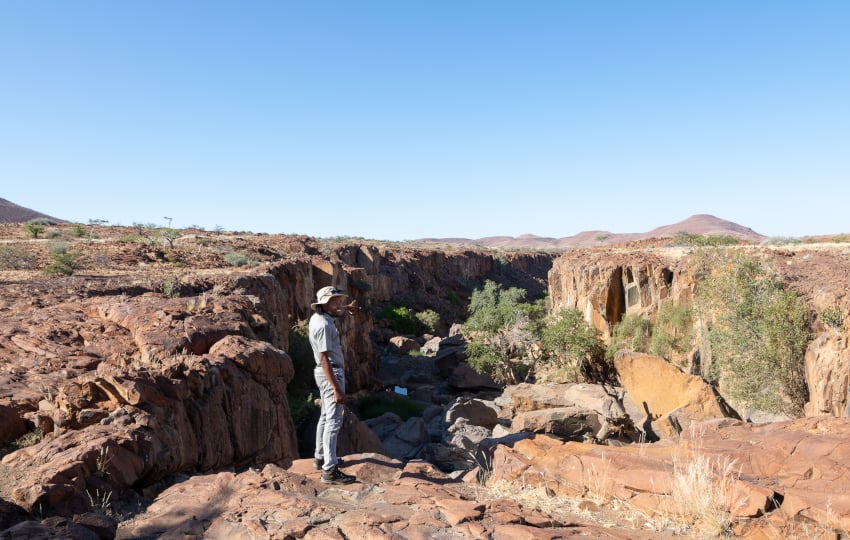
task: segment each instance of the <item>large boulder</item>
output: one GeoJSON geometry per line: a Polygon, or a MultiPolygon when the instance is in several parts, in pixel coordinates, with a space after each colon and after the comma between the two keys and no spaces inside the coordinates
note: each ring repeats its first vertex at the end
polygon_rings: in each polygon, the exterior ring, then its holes
{"type": "Polygon", "coordinates": [[[663,437],[676,436],[693,421],[738,416],[719,397],[714,390],[699,377],[685,373],[671,363],[660,357],[623,350],[616,354],[614,363],[621,382],[630,398],[645,410],[646,416],[645,426],[651,422],[651,429],[657,435],[663,437]]]}
{"type": "Polygon", "coordinates": [[[518,432],[545,433],[567,440],[579,441],[592,439],[599,433],[604,421],[597,412],[572,405],[571,407],[559,407],[519,413],[514,418],[511,425],[511,431],[518,432]]]}

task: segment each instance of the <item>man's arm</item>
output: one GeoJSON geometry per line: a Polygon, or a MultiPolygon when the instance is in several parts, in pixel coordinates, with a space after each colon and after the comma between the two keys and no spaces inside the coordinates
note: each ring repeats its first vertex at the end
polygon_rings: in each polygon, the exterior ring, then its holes
{"type": "Polygon", "coordinates": [[[320,352],[320,363],[324,374],[326,378],[332,386],[333,388],[335,398],[335,402],[339,404],[345,403],[345,395],[340,389],[339,385],[333,373],[327,350],[322,352],[320,352]]]}

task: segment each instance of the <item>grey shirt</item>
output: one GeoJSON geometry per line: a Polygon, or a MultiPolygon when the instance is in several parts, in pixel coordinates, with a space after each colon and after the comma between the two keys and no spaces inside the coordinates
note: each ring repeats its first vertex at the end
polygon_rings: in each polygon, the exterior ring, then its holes
{"type": "Polygon", "coordinates": [[[344,360],[342,352],[340,336],[338,330],[332,317],[327,314],[314,313],[311,317],[309,323],[309,339],[317,366],[321,365],[320,352],[327,352],[332,367],[340,368],[344,368],[344,360]]]}

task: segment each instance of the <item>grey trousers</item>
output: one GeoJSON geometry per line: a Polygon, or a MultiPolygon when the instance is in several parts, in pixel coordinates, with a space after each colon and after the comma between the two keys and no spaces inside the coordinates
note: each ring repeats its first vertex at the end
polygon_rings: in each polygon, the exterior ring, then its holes
{"type": "MultiPolygon", "coordinates": [[[[315,458],[324,460],[323,470],[328,471],[333,470],[338,464],[337,452],[337,445],[338,435],[342,425],[344,405],[336,403],[332,384],[327,379],[321,367],[317,367],[314,371],[314,377],[319,390],[321,401],[321,412],[318,423],[316,435],[315,458]]],[[[342,392],[345,393],[345,376],[343,368],[332,368],[334,376],[342,392]]]]}

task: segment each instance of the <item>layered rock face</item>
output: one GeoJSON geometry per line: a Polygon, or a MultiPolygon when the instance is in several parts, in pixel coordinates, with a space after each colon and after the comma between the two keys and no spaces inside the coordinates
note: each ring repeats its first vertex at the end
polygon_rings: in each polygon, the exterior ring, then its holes
{"type": "Polygon", "coordinates": [[[4,447],[35,427],[46,435],[41,442],[5,455],[1,465],[0,496],[30,510],[71,516],[89,508],[93,493],[118,497],[131,489],[144,492],[172,473],[274,462],[285,465],[297,457],[297,443],[285,390],[293,375],[293,364],[286,352],[291,326],[310,315],[315,290],[329,284],[344,288],[365,307],[364,311],[339,322],[344,339],[350,392],[369,387],[379,359],[372,349],[370,308],[383,301],[409,299],[427,306],[428,300],[449,302],[450,294],[468,295],[471,287],[494,273],[541,286],[551,260],[550,256],[515,255],[500,262],[487,253],[464,252],[454,256],[438,252],[390,251],[358,246],[320,257],[274,263],[248,272],[203,273],[181,277],[183,297],[168,297],[140,286],[134,277],[40,279],[4,287],[0,310],[0,443],[4,447]]]}
{"type": "MultiPolygon", "coordinates": [[[[690,270],[688,253],[680,247],[625,250],[600,249],[569,252],[555,260],[549,275],[549,288],[553,311],[570,308],[580,309],[588,322],[600,330],[604,341],[609,342],[613,327],[628,313],[654,315],[662,302],[669,300],[677,304],[692,303],[697,283],[690,270]]],[[[840,245],[804,245],[784,249],[747,248],[756,256],[769,258],[791,288],[803,296],[810,305],[814,318],[812,325],[813,337],[806,352],[805,365],[809,397],[805,410],[808,416],[831,415],[844,418],[850,415],[850,309],[850,266],[849,249],[840,245]],[[824,313],[831,313],[840,317],[825,318],[824,313]]],[[[701,362],[696,367],[702,375],[706,373],[710,360],[709,351],[700,351],[701,362]]],[[[676,363],[693,364],[693,358],[671,358],[676,363]]]]}
{"type": "Polygon", "coordinates": [[[657,311],[659,304],[668,298],[676,303],[689,302],[693,296],[693,283],[686,266],[680,263],[680,252],[671,252],[664,256],[644,251],[617,253],[606,251],[569,252],[555,260],[549,275],[549,291],[554,312],[567,308],[580,310],[588,322],[600,330],[604,339],[610,339],[612,328],[628,313],[645,313],[657,311]]]}

